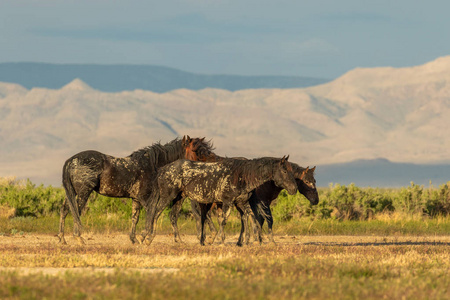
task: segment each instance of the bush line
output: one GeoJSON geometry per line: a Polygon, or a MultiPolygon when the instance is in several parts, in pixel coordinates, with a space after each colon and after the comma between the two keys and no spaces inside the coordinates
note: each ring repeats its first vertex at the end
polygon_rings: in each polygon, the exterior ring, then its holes
{"type": "MultiPolygon", "coordinates": [[[[276,221],[289,221],[294,218],[302,218],[350,220],[369,220],[380,214],[393,213],[412,216],[419,215],[432,218],[441,216],[445,217],[450,214],[450,182],[438,187],[431,186],[425,187],[411,182],[410,186],[395,189],[377,188],[364,188],[358,187],[353,184],[348,185],[332,184],[327,188],[319,188],[319,204],[315,206],[310,205],[309,201],[300,194],[292,196],[283,191],[272,205],[273,216],[276,221]]],[[[64,188],[60,187],[45,186],[41,185],[37,186],[29,180],[21,181],[9,178],[0,178],[0,217],[11,217],[30,216],[37,217],[58,215],[65,196],[64,188]]],[[[86,208],[90,214],[97,215],[113,214],[126,218],[131,218],[131,201],[127,199],[110,198],[93,193],[86,208]]],[[[190,216],[190,204],[186,200],[181,211],[184,216],[190,216]]]]}

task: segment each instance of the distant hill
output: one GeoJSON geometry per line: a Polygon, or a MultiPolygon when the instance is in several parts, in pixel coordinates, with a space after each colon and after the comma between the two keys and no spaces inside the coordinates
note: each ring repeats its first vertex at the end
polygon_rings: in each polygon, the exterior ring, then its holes
{"type": "Polygon", "coordinates": [[[347,163],[327,165],[323,165],[317,168],[316,178],[318,185],[325,186],[330,183],[337,183],[347,185],[353,183],[357,186],[364,187],[403,187],[408,186],[412,182],[420,185],[429,186],[430,181],[435,187],[450,181],[450,164],[435,165],[429,164],[395,163],[384,159],[375,159],[373,160],[359,160],[347,163]]]}
{"type": "Polygon", "coordinates": [[[308,88],[282,89],[252,89],[233,91],[209,88],[200,90],[179,89],[164,93],[142,90],[106,92],[95,89],[81,79],[76,79],[58,89],[38,88],[29,89],[17,84],[0,82],[0,176],[14,175],[31,178],[35,183],[61,183],[61,168],[67,158],[82,150],[93,149],[116,156],[125,156],[138,149],[158,141],[163,143],[184,135],[206,137],[213,140],[218,155],[253,157],[290,155],[291,160],[303,166],[317,165],[318,184],[327,186],[329,182],[342,183],[354,182],[361,185],[404,185],[412,181],[420,183],[446,181],[450,159],[450,55],[419,66],[404,68],[377,68],[355,69],[328,83],[308,88]],[[380,157],[387,159],[391,162],[375,160],[380,157]]]}
{"type": "Polygon", "coordinates": [[[293,76],[248,76],[226,75],[205,75],[190,73],[167,67],[147,65],[106,65],[84,64],[64,64],[30,63],[0,63],[0,82],[9,82],[19,84],[29,89],[36,87],[58,89],[77,78],[83,81],[93,88],[105,92],[115,92],[140,89],[161,93],[181,88],[195,90],[207,88],[215,88],[233,91],[245,89],[270,88],[299,88],[317,85],[330,81],[325,79],[293,76]]]}

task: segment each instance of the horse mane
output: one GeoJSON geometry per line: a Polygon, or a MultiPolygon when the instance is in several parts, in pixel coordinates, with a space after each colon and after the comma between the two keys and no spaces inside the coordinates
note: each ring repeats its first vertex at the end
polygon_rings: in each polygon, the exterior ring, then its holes
{"type": "Polygon", "coordinates": [[[153,145],[145,147],[134,152],[128,156],[133,160],[137,161],[146,168],[150,168],[152,171],[156,172],[158,168],[182,158],[185,158],[186,151],[191,151],[194,155],[194,160],[205,161],[217,161],[214,151],[213,153],[214,148],[211,141],[206,141],[203,139],[196,138],[191,140],[194,145],[185,146],[181,139],[177,138],[163,145],[159,142],[153,144],[153,145]],[[195,145],[194,149],[191,148],[195,145]]]}
{"type": "Polygon", "coordinates": [[[144,164],[152,169],[156,172],[156,169],[181,158],[183,158],[184,150],[182,145],[182,141],[178,138],[177,138],[163,145],[159,142],[153,144],[153,145],[145,147],[134,152],[128,156],[132,159],[144,164]]]}
{"type": "Polygon", "coordinates": [[[211,162],[215,162],[220,160],[221,158],[212,151],[215,149],[211,141],[211,140],[205,142],[205,138],[197,138],[192,140],[191,138],[190,143],[186,149],[188,158],[189,159],[196,161],[211,162]]]}
{"type": "Polygon", "coordinates": [[[269,175],[267,178],[269,180],[273,178],[273,170],[276,163],[280,163],[281,159],[265,157],[263,158],[259,158],[247,160],[248,159],[238,159],[224,158],[223,163],[230,164],[230,168],[232,172],[232,180],[233,184],[237,184],[240,181],[245,184],[257,184],[262,177],[269,175]]]}

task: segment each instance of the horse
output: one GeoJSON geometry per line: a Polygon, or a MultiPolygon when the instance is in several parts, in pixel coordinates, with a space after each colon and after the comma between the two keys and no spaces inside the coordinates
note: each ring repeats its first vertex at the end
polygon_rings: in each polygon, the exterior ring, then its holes
{"type": "Polygon", "coordinates": [[[63,166],[62,180],[66,195],[60,211],[59,242],[65,245],[64,231],[65,219],[70,209],[74,219],[74,235],[81,244],[85,243],[81,235],[81,223],[80,216],[87,202],[90,195],[93,191],[105,196],[132,199],[132,226],[130,234],[130,239],[133,243],[137,242],[135,231],[142,205],[152,192],[152,181],[155,180],[158,168],[182,158],[193,158],[206,159],[215,156],[211,143],[199,138],[192,138],[185,135],[182,139],[177,138],[164,145],[157,143],[134,152],[123,158],[118,158],[93,150],[83,151],[69,158],[63,166]]]}
{"type": "MultiPolygon", "coordinates": [[[[273,219],[270,207],[270,205],[278,196],[282,189],[275,185],[273,181],[269,181],[254,190],[249,199],[250,206],[259,225],[261,228],[266,220],[267,221],[268,227],[269,241],[275,245],[272,228],[273,224],[273,219]]],[[[316,182],[314,176],[315,166],[311,169],[307,168],[303,168],[294,163],[291,163],[298,190],[302,194],[309,200],[312,205],[317,205],[319,201],[318,193],[316,187],[316,182]]],[[[262,242],[261,231],[256,228],[253,230],[259,235],[255,238],[262,242]]]]}
{"type": "MultiPolygon", "coordinates": [[[[258,222],[260,228],[267,220],[269,238],[270,242],[275,243],[272,230],[273,224],[273,220],[270,205],[278,196],[282,189],[275,185],[274,181],[269,181],[258,187],[252,192],[249,201],[251,209],[251,215],[246,210],[246,214],[252,216],[254,222],[258,222]]],[[[311,169],[301,167],[296,164],[291,162],[294,177],[297,185],[298,191],[308,199],[312,205],[316,205],[319,201],[318,193],[316,187],[316,182],[314,176],[315,167],[311,169]]],[[[176,242],[180,241],[177,224],[178,215],[183,201],[178,201],[172,208],[170,212],[170,217],[176,242]]],[[[201,235],[201,214],[199,205],[196,201],[191,201],[191,209],[197,224],[197,233],[199,240],[201,235]]],[[[206,222],[209,226],[212,233],[211,241],[213,242],[218,232],[213,223],[210,213],[208,213],[206,222]]],[[[243,228],[242,226],[239,241],[243,241],[243,228]]],[[[245,231],[247,244],[249,241],[249,231],[245,231]]],[[[262,236],[260,235],[255,237],[261,244],[262,236]]],[[[221,210],[221,203],[215,203],[215,206],[221,210]]],[[[256,226],[254,229],[255,234],[260,232],[256,226]]]]}
{"type": "Polygon", "coordinates": [[[285,189],[292,195],[297,192],[297,185],[293,176],[291,166],[286,157],[280,159],[266,157],[262,158],[247,160],[227,158],[219,162],[204,162],[185,160],[178,160],[159,169],[156,182],[155,192],[149,199],[145,206],[147,213],[146,231],[142,237],[146,244],[151,244],[155,236],[154,225],[162,212],[170,203],[176,203],[184,197],[188,197],[192,200],[198,202],[201,208],[201,233],[200,244],[205,245],[204,226],[206,215],[214,202],[222,202],[223,216],[220,225],[221,245],[225,239],[224,227],[226,223],[231,205],[235,205],[240,213],[242,225],[245,226],[243,207],[248,203],[250,192],[267,181],[274,181],[276,185],[285,189]]]}
{"type": "MultiPolygon", "coordinates": [[[[175,243],[182,243],[177,224],[178,219],[181,208],[185,198],[181,198],[183,199],[171,204],[173,204],[170,210],[169,215],[170,220],[173,231],[174,239],[175,243]]],[[[201,156],[197,156],[197,152],[191,151],[191,155],[188,159],[193,161],[212,162],[219,162],[224,160],[228,158],[217,155],[201,156]]],[[[200,207],[198,203],[194,200],[190,200],[191,206],[191,210],[196,220],[197,236],[200,241],[201,235],[201,222],[200,207]]],[[[213,243],[218,232],[211,217],[211,211],[207,214],[206,222],[209,226],[211,232],[213,232],[211,239],[211,243],[213,243]]],[[[246,205],[244,209],[245,209],[247,215],[252,212],[250,205],[246,205]]],[[[215,207],[222,209],[221,208],[221,204],[216,203],[212,206],[211,210],[215,207]]],[[[246,158],[242,157],[231,157],[234,159],[248,160],[246,158]]],[[[253,221],[256,222],[256,219],[253,221]]]]}

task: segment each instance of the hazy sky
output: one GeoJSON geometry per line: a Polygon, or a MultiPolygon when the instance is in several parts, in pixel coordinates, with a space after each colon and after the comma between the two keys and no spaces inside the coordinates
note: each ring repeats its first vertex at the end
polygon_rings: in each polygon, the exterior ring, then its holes
{"type": "Polygon", "coordinates": [[[450,1],[385,0],[314,0],[310,1],[254,0],[181,0],[177,1],[163,0],[116,1],[112,0],[0,0],[0,62],[16,62],[23,61],[65,63],[134,64],[162,65],[196,73],[214,74],[265,75],[293,75],[335,78],[356,67],[392,66],[396,67],[417,65],[450,54],[450,1]]]}

